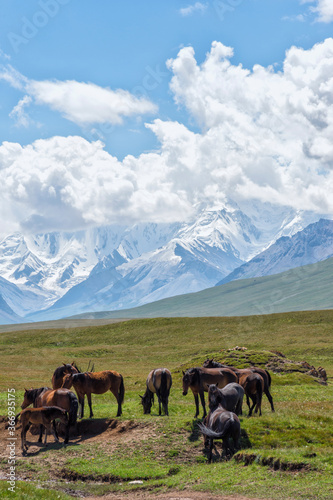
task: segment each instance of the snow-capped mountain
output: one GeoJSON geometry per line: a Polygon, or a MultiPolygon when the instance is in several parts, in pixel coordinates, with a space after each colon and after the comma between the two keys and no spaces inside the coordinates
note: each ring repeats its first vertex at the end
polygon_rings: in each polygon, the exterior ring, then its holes
{"type": "Polygon", "coordinates": [[[320,215],[309,212],[297,212],[293,210],[260,203],[244,203],[241,207],[230,201],[222,207],[211,208],[201,207],[191,221],[171,224],[139,224],[129,227],[119,225],[90,229],[73,233],[57,232],[47,234],[27,235],[16,233],[5,238],[0,244],[0,275],[19,289],[24,297],[15,300],[15,293],[10,300],[3,294],[4,299],[14,313],[32,320],[55,319],[86,311],[113,310],[137,306],[163,298],[185,293],[198,291],[213,286],[230,274],[234,270],[270,246],[281,236],[290,236],[310,223],[318,220],[320,215]]]}
{"type": "Polygon", "coordinates": [[[318,222],[311,224],[304,229],[291,236],[285,236],[280,238],[266,250],[260,253],[255,257],[249,261],[243,264],[219,282],[218,285],[224,284],[234,280],[258,277],[281,273],[290,269],[321,261],[333,256],[333,220],[320,219],[318,222]]]}

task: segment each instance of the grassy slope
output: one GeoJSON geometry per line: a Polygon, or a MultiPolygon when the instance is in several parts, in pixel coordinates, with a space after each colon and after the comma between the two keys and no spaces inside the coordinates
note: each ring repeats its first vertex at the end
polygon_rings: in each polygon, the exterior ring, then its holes
{"type": "MultiPolygon", "coordinates": [[[[182,397],[181,391],[181,370],[219,350],[241,345],[256,350],[278,350],[296,361],[305,360],[316,366],[324,366],[332,380],[333,374],[333,310],[232,318],[176,318],[137,320],[97,327],[27,331],[0,334],[1,391],[0,396],[0,414],[5,414],[7,387],[16,387],[18,404],[21,400],[24,386],[34,387],[49,384],[54,368],[63,362],[74,360],[85,369],[90,358],[94,360],[96,369],[116,369],[124,375],[126,391],[123,420],[136,420],[152,426],[152,438],[141,443],[123,445],[110,456],[97,444],[84,444],[59,450],[50,450],[44,453],[45,464],[38,463],[38,456],[19,460],[18,467],[21,472],[31,471],[33,479],[47,480],[50,463],[58,459],[64,461],[66,469],[83,475],[93,472],[97,477],[112,473],[125,480],[145,476],[144,487],[155,488],[189,488],[245,494],[254,497],[281,499],[327,499],[332,497],[333,454],[332,385],[322,386],[305,374],[273,374],[272,392],[277,410],[275,414],[271,414],[266,398],[263,407],[263,417],[242,418],[243,440],[243,453],[256,456],[255,462],[247,467],[233,460],[229,463],[216,462],[208,466],[204,461],[201,441],[195,430],[193,396],[182,397]],[[156,405],[152,416],[143,416],[137,395],[143,390],[146,376],[151,367],[166,365],[172,370],[174,381],[170,402],[170,419],[156,417],[156,405]],[[285,463],[305,464],[305,468],[293,473],[261,465],[268,458],[285,463]]],[[[116,404],[110,395],[93,396],[94,415],[99,418],[116,416],[116,404]]],[[[131,487],[117,484],[102,486],[77,485],[78,489],[101,493],[110,490],[123,490],[131,487]]],[[[33,499],[34,492],[30,492],[27,497],[33,499]]]]}
{"type": "Polygon", "coordinates": [[[220,286],[207,289],[197,293],[187,294],[165,299],[136,308],[118,311],[106,311],[79,315],[76,317],[103,318],[129,318],[191,316],[231,316],[261,314],[267,314],[294,311],[326,309],[333,309],[333,290],[332,286],[333,266],[333,257],[324,261],[310,265],[301,267],[276,275],[244,280],[239,280],[220,286]]]}

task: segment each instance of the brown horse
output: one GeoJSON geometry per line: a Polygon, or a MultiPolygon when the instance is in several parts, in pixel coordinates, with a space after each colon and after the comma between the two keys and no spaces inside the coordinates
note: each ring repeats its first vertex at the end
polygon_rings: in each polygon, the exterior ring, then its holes
{"type": "Polygon", "coordinates": [[[216,439],[222,439],[222,454],[225,454],[226,458],[230,458],[233,454],[235,450],[239,448],[240,432],[240,422],[236,414],[226,410],[220,405],[214,412],[210,411],[204,423],[200,423],[198,424],[200,432],[206,437],[204,441],[206,446],[207,440],[209,444],[208,461],[210,463],[212,458],[213,440],[216,439]],[[233,439],[233,445],[230,445],[229,438],[233,439]]]}
{"type": "Polygon", "coordinates": [[[58,418],[63,424],[67,425],[68,421],[68,416],[67,412],[63,409],[56,406],[50,406],[48,407],[33,408],[29,408],[22,410],[17,416],[16,414],[15,423],[20,418],[22,426],[21,436],[22,452],[24,455],[27,451],[28,447],[26,441],[26,433],[30,426],[30,424],[37,424],[41,425],[45,427],[45,434],[44,445],[47,446],[47,435],[52,433],[54,435],[56,442],[60,442],[59,441],[58,437],[52,428],[52,423],[58,418]]]}
{"type": "Polygon", "coordinates": [[[117,416],[122,415],[122,404],[124,400],[124,396],[125,390],[122,375],[115,371],[106,370],[101,372],[89,372],[74,374],[67,374],[64,378],[62,387],[70,389],[73,385],[78,397],[79,403],[81,406],[81,413],[80,417],[83,418],[84,414],[84,396],[87,395],[88,402],[90,410],[90,419],[93,415],[91,400],[91,394],[102,394],[110,390],[117,400],[118,406],[117,416]]]}
{"type": "MultiPolygon", "coordinates": [[[[56,406],[62,408],[68,412],[69,418],[66,426],[65,439],[65,444],[67,444],[69,439],[69,433],[70,427],[76,424],[78,408],[78,399],[72,391],[65,389],[59,389],[53,390],[47,387],[40,387],[42,388],[26,390],[25,388],[24,399],[21,408],[24,409],[31,404],[36,408],[41,407],[56,406]]],[[[43,426],[40,429],[39,443],[42,441],[43,426]]],[[[57,435],[56,431],[54,425],[54,430],[57,435]]]]}
{"type": "Polygon", "coordinates": [[[63,366],[59,366],[54,372],[52,378],[52,388],[54,389],[58,389],[62,387],[63,379],[64,375],[71,373],[79,373],[80,371],[76,365],[74,361],[73,363],[69,364],[67,364],[63,363],[63,366]]]}
{"type": "Polygon", "coordinates": [[[154,393],[158,394],[157,395],[159,406],[159,415],[161,415],[161,404],[166,415],[168,415],[168,400],[170,391],[172,384],[172,378],[171,373],[168,369],[164,368],[159,368],[153,370],[149,373],[147,378],[146,383],[147,388],[144,396],[140,396],[144,411],[144,414],[148,414],[151,412],[151,408],[154,401],[154,393]]]}
{"type": "Polygon", "coordinates": [[[257,373],[250,372],[252,373],[244,373],[239,375],[239,383],[243,388],[245,392],[248,408],[249,406],[249,412],[248,416],[251,416],[255,406],[255,413],[259,412],[259,416],[262,416],[261,409],[262,397],[264,386],[264,382],[262,377],[257,373]],[[252,400],[253,406],[250,405],[250,398],[252,400]]]}
{"type": "Polygon", "coordinates": [[[204,362],[203,366],[209,368],[224,367],[224,368],[228,367],[234,371],[240,376],[241,374],[248,373],[252,372],[257,373],[263,378],[264,384],[264,392],[270,404],[271,408],[273,412],[275,411],[272,397],[270,392],[271,382],[271,377],[270,372],[262,368],[256,367],[255,366],[243,369],[238,369],[232,366],[224,365],[212,359],[208,359],[204,362]]]}
{"type": "Polygon", "coordinates": [[[200,397],[201,403],[204,411],[203,418],[207,415],[205,403],[204,392],[208,392],[208,386],[212,384],[218,384],[220,388],[221,388],[232,382],[238,382],[238,377],[233,371],[227,368],[192,368],[183,373],[183,395],[186,395],[190,386],[194,396],[196,408],[195,418],[197,418],[199,414],[199,401],[198,394],[200,397]]]}

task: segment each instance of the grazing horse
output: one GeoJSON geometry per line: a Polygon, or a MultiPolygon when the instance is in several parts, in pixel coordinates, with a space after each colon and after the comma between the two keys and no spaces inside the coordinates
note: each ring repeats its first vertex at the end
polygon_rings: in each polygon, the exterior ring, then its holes
{"type": "Polygon", "coordinates": [[[206,437],[204,441],[206,446],[208,440],[209,445],[208,462],[210,463],[212,458],[213,440],[216,439],[222,439],[222,454],[225,453],[226,458],[231,457],[235,450],[239,448],[240,432],[240,422],[236,414],[226,410],[220,405],[214,411],[210,411],[204,423],[200,423],[198,424],[200,432],[206,437]],[[229,438],[232,438],[233,442],[232,446],[230,445],[229,438]]]}
{"type": "Polygon", "coordinates": [[[22,427],[21,436],[22,452],[24,455],[27,451],[28,447],[26,441],[26,433],[30,426],[30,424],[37,424],[41,425],[45,427],[45,434],[44,445],[47,446],[47,435],[52,433],[54,435],[56,442],[60,442],[59,441],[58,437],[52,428],[52,422],[54,423],[55,419],[58,419],[67,426],[68,420],[68,416],[67,411],[63,409],[56,406],[47,406],[49,407],[32,408],[28,408],[21,411],[15,418],[15,424],[20,417],[22,427]]]}
{"type": "Polygon", "coordinates": [[[261,409],[262,397],[264,386],[264,382],[261,376],[257,373],[250,372],[250,374],[244,373],[239,376],[239,383],[244,389],[246,397],[248,408],[249,406],[249,412],[248,416],[250,417],[255,406],[255,413],[259,412],[259,416],[262,416],[261,409]],[[250,403],[250,398],[254,404],[251,407],[250,403]]]}
{"type": "Polygon", "coordinates": [[[124,396],[125,390],[122,375],[115,371],[106,370],[99,372],[89,372],[74,374],[67,374],[64,378],[62,387],[70,389],[73,385],[78,397],[79,403],[81,406],[81,413],[80,418],[83,418],[84,414],[84,396],[87,395],[88,402],[90,410],[90,418],[93,417],[91,398],[91,394],[102,394],[110,390],[117,400],[118,406],[117,416],[122,415],[122,404],[124,400],[124,396]]]}
{"type": "Polygon", "coordinates": [[[71,373],[79,373],[80,371],[76,365],[74,361],[73,363],[69,364],[67,364],[63,363],[63,366],[59,366],[54,372],[52,378],[52,388],[54,389],[58,389],[62,387],[63,379],[64,375],[71,373]]]}
{"type": "Polygon", "coordinates": [[[161,415],[161,404],[166,416],[168,416],[168,400],[170,391],[172,384],[172,378],[171,373],[168,369],[164,368],[159,368],[153,370],[149,373],[147,378],[146,383],[147,388],[144,396],[140,396],[144,411],[144,414],[150,414],[152,405],[154,401],[154,393],[158,394],[157,395],[159,406],[159,415],[161,415]]]}
{"type": "Polygon", "coordinates": [[[209,385],[208,392],[208,399],[210,411],[213,411],[220,405],[227,410],[236,413],[236,415],[242,415],[242,406],[244,394],[244,390],[242,386],[237,383],[230,383],[220,390],[216,384],[209,385]]]}
{"type": "MultiPolygon", "coordinates": [[[[271,377],[270,372],[262,368],[256,367],[255,366],[243,369],[238,369],[234,367],[229,366],[229,368],[236,372],[239,376],[244,373],[248,373],[252,372],[257,373],[263,378],[264,384],[264,392],[270,404],[272,412],[275,412],[273,401],[270,391],[271,383],[271,377]]],[[[224,365],[212,359],[208,359],[204,362],[203,366],[209,368],[223,367],[224,368],[228,367],[227,365],[224,365]]]]}
{"type": "Polygon", "coordinates": [[[218,384],[221,388],[232,382],[238,382],[238,377],[233,371],[227,368],[192,368],[183,373],[183,395],[186,395],[190,386],[194,396],[196,408],[195,418],[197,418],[199,414],[199,401],[198,394],[200,397],[201,403],[204,411],[203,418],[207,415],[205,403],[204,392],[207,392],[209,384],[218,384]]]}
{"type": "MultiPolygon", "coordinates": [[[[70,427],[76,424],[78,408],[78,400],[75,394],[71,391],[67,389],[58,389],[54,390],[47,387],[40,387],[42,388],[26,390],[25,388],[24,399],[21,408],[24,409],[31,404],[36,408],[42,407],[55,406],[62,408],[68,412],[69,417],[66,425],[65,438],[65,444],[67,444],[69,439],[69,433],[70,427]]],[[[42,442],[42,436],[43,428],[41,425],[40,431],[39,442],[42,442]]],[[[57,436],[56,430],[54,425],[54,430],[57,436]]]]}

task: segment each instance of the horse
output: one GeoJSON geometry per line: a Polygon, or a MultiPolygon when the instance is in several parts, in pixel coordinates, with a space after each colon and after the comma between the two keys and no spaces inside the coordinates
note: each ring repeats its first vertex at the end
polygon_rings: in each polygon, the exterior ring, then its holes
{"type": "Polygon", "coordinates": [[[262,396],[264,388],[264,382],[262,377],[257,373],[250,372],[252,373],[244,373],[239,376],[239,383],[244,389],[246,397],[248,408],[249,406],[249,412],[248,416],[250,417],[255,406],[255,413],[259,412],[259,416],[262,416],[261,410],[262,396]],[[250,398],[254,404],[251,407],[250,403],[250,398]]]}
{"type": "Polygon", "coordinates": [[[273,412],[275,411],[274,406],[273,399],[270,392],[271,382],[271,377],[270,372],[262,368],[256,367],[255,366],[243,369],[238,369],[232,366],[228,366],[220,363],[212,359],[208,359],[204,362],[203,367],[209,368],[213,368],[220,367],[224,368],[228,367],[233,370],[236,374],[240,375],[244,373],[248,373],[252,372],[257,373],[263,378],[264,384],[264,392],[269,402],[271,407],[271,411],[273,412]]]}
{"type": "Polygon", "coordinates": [[[49,407],[31,408],[23,409],[15,418],[15,424],[20,417],[22,426],[21,437],[22,452],[23,456],[27,452],[28,448],[26,441],[26,433],[30,426],[30,424],[38,424],[45,427],[45,434],[44,445],[47,446],[47,435],[52,433],[55,438],[55,442],[60,442],[57,435],[52,428],[52,422],[54,423],[57,418],[64,424],[67,425],[68,421],[68,416],[67,411],[62,408],[55,406],[47,406],[49,407]]]}
{"type": "Polygon", "coordinates": [[[168,369],[164,368],[159,368],[151,371],[148,375],[146,382],[147,387],[145,393],[141,398],[141,402],[143,406],[144,414],[150,414],[152,405],[154,401],[154,393],[156,393],[158,399],[159,407],[159,415],[161,415],[161,405],[162,405],[165,415],[169,416],[168,411],[168,400],[170,391],[172,384],[172,378],[171,373],[168,369]]]}
{"type": "Polygon", "coordinates": [[[228,368],[202,368],[192,368],[183,373],[183,395],[186,395],[190,386],[194,396],[196,408],[195,418],[197,418],[199,414],[199,401],[198,394],[200,397],[201,403],[204,411],[203,418],[207,415],[205,403],[204,392],[208,390],[209,385],[218,383],[221,388],[232,382],[238,382],[238,377],[233,371],[228,368]]]}
{"type": "Polygon", "coordinates": [[[80,418],[83,418],[84,414],[84,396],[87,395],[88,402],[90,410],[90,418],[93,417],[91,398],[91,394],[102,394],[110,390],[117,400],[118,406],[117,416],[121,416],[122,412],[122,404],[124,400],[124,394],[125,392],[123,379],[122,375],[115,371],[106,370],[99,372],[89,372],[74,374],[68,374],[64,376],[62,388],[69,388],[73,386],[77,394],[81,410],[80,418]]]}
{"type": "Polygon", "coordinates": [[[198,424],[200,432],[205,436],[204,442],[206,447],[207,440],[209,444],[208,461],[210,463],[212,459],[213,439],[222,439],[222,456],[224,452],[227,459],[231,457],[236,449],[239,449],[240,431],[240,423],[239,419],[235,413],[228,411],[220,405],[214,411],[210,411],[204,423],[200,423],[198,424]],[[233,442],[232,446],[230,445],[229,438],[232,438],[233,442]]]}
{"type": "Polygon", "coordinates": [[[227,410],[233,412],[237,415],[242,415],[242,406],[244,394],[244,390],[242,386],[237,383],[230,383],[220,390],[216,384],[211,384],[208,389],[208,399],[210,411],[213,411],[220,405],[227,410]]]}
{"type": "Polygon", "coordinates": [[[63,363],[63,366],[59,366],[54,372],[52,378],[52,387],[53,389],[57,389],[61,388],[63,380],[63,378],[65,374],[74,373],[79,373],[80,371],[75,363],[76,362],[72,362],[74,363],[68,364],[63,363]]]}
{"type": "MultiPolygon", "coordinates": [[[[69,440],[69,431],[71,426],[75,425],[77,420],[78,406],[78,400],[75,394],[71,391],[67,389],[58,389],[54,390],[47,387],[40,387],[42,388],[26,390],[25,388],[24,399],[21,408],[24,409],[31,404],[33,404],[34,408],[42,407],[55,406],[62,408],[67,411],[69,416],[65,432],[65,444],[67,444],[69,440]]],[[[43,427],[40,428],[39,442],[42,442],[42,437],[43,427]]],[[[57,434],[54,424],[54,429],[56,436],[57,434]]]]}

